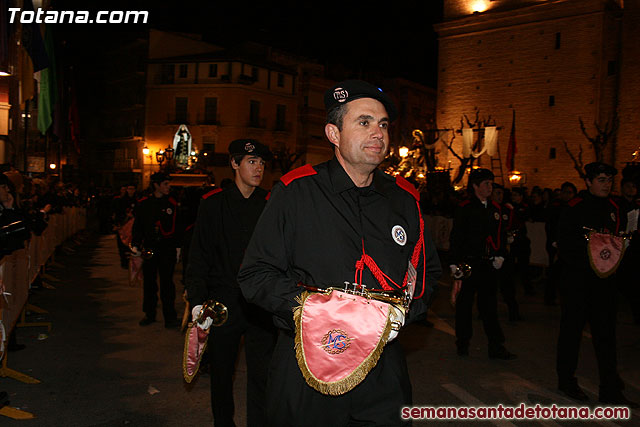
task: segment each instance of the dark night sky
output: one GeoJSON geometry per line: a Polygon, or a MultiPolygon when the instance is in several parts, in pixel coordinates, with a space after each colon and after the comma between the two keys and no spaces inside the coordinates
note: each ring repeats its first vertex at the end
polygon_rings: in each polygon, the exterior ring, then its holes
{"type": "Polygon", "coordinates": [[[384,7],[376,7],[376,3],[368,3],[344,1],[337,7],[324,2],[317,3],[276,0],[257,3],[229,0],[223,2],[142,0],[127,1],[119,0],[102,3],[100,7],[77,0],[53,0],[54,8],[58,10],[149,10],[149,25],[109,25],[87,24],[62,25],[58,27],[70,44],[87,59],[99,53],[104,45],[112,44],[137,32],[152,28],[199,33],[208,41],[225,46],[244,41],[254,41],[280,48],[326,63],[341,63],[353,67],[355,71],[370,70],[381,71],[386,77],[402,77],[435,87],[436,79],[437,44],[433,24],[441,21],[442,0],[399,0],[384,7]]]}

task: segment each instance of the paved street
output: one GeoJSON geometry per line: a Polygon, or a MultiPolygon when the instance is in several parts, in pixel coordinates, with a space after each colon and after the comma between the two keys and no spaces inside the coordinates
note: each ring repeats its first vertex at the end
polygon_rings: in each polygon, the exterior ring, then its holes
{"type": "MultiPolygon", "coordinates": [[[[41,384],[25,384],[9,378],[0,378],[0,389],[10,393],[11,406],[34,414],[36,419],[16,421],[0,416],[0,426],[189,426],[212,425],[209,403],[209,378],[203,375],[190,385],[183,383],[181,368],[183,337],[177,330],[166,330],[161,321],[145,328],[137,326],[141,316],[141,287],[129,287],[126,270],[120,269],[114,237],[86,233],[80,243],[68,246],[74,251],[60,251],[55,260],[58,265],[46,271],[60,281],[48,281],[57,289],[44,289],[33,292],[29,302],[49,312],[45,314],[31,313],[26,320],[36,321],[51,320],[53,327],[50,333],[43,327],[27,327],[18,329],[18,342],[28,345],[23,351],[8,354],[8,367],[39,379],[41,384]]],[[[506,347],[520,357],[513,362],[488,360],[486,339],[479,320],[474,321],[474,336],[468,358],[458,357],[455,352],[452,309],[448,301],[448,286],[442,286],[430,314],[434,328],[417,325],[410,325],[399,338],[407,350],[415,405],[446,406],[517,405],[521,402],[568,405],[573,403],[556,393],[555,351],[560,309],[542,304],[541,282],[536,296],[524,297],[522,290],[518,292],[523,322],[507,323],[506,305],[500,304],[500,314],[507,339],[506,347]]],[[[627,385],[626,396],[640,402],[640,327],[632,324],[629,308],[621,298],[618,328],[618,353],[620,373],[627,385]]],[[[580,382],[593,401],[597,399],[598,380],[596,364],[589,334],[585,331],[579,367],[580,382]]],[[[245,425],[243,392],[246,373],[242,359],[238,365],[236,380],[237,425],[245,425]]],[[[496,420],[485,425],[522,425],[526,423],[496,420]]],[[[629,425],[640,423],[640,413],[635,412],[629,425]]],[[[571,424],[548,421],[540,424],[550,426],[571,424]]],[[[622,421],[600,423],[600,425],[624,425],[622,421]]],[[[181,276],[176,274],[176,283],[181,294],[181,276]]],[[[182,312],[184,304],[179,297],[178,311],[182,312]]]]}

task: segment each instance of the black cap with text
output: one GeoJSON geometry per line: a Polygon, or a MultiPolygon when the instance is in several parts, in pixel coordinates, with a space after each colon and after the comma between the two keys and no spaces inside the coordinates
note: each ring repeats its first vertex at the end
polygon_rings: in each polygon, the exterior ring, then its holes
{"type": "Polygon", "coordinates": [[[381,89],[367,82],[360,80],[347,80],[338,83],[324,93],[324,102],[327,113],[328,112],[340,106],[357,99],[366,98],[372,98],[382,103],[386,110],[390,121],[396,120],[398,113],[396,108],[390,97],[381,89]]]}

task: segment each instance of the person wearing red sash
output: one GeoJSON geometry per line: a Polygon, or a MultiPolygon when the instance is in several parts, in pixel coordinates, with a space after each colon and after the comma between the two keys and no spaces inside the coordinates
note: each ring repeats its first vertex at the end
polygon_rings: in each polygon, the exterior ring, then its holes
{"type": "MultiPolygon", "coordinates": [[[[557,361],[556,365],[559,389],[566,395],[576,400],[587,401],[590,397],[579,387],[575,374],[577,367],[581,339],[585,323],[589,323],[592,340],[597,360],[600,380],[599,403],[637,407],[636,403],[629,401],[622,393],[624,385],[617,371],[616,334],[616,279],[615,274],[604,277],[593,266],[591,249],[585,234],[591,230],[616,236],[626,228],[626,218],[618,205],[610,196],[613,178],[618,173],[615,168],[605,163],[593,162],[585,166],[585,182],[588,188],[568,203],[568,207],[562,212],[558,225],[557,245],[562,270],[559,288],[561,300],[561,320],[557,348],[557,361]]],[[[603,249],[598,255],[605,259],[621,258],[622,252],[603,249]]]]}
{"type": "MultiPolygon", "coordinates": [[[[391,177],[378,169],[389,148],[389,125],[396,117],[397,111],[388,95],[372,84],[357,79],[338,83],[326,92],[324,99],[328,117],[324,132],[334,150],[334,158],[318,165],[306,165],[288,173],[275,185],[247,249],[238,277],[241,289],[247,300],[270,311],[280,332],[271,362],[267,387],[267,423],[274,426],[377,425],[404,425],[400,417],[401,407],[412,404],[411,386],[404,353],[398,340],[390,338],[382,348],[378,361],[355,388],[338,395],[322,394],[307,383],[296,358],[293,309],[298,306],[296,299],[304,291],[300,284],[316,288],[341,287],[347,281],[365,285],[369,289],[401,290],[406,288],[408,272],[416,270],[415,293],[404,323],[412,322],[427,310],[425,302],[434,290],[441,268],[437,252],[421,217],[418,191],[404,179],[391,177]]],[[[365,319],[336,317],[351,326],[363,323],[365,319]]]]}
{"type": "Polygon", "coordinates": [[[180,241],[182,234],[182,226],[178,218],[178,202],[169,195],[171,189],[170,182],[171,177],[163,172],[156,172],[151,177],[152,192],[149,196],[141,198],[136,207],[132,232],[131,247],[133,256],[141,256],[143,251],[153,255],[143,260],[143,306],[144,318],[139,322],[140,326],[147,326],[155,322],[158,298],[158,277],[164,324],[166,328],[177,328],[179,324],[175,307],[175,296],[176,292],[173,276],[177,259],[179,255],[176,248],[180,247],[180,241]]]}
{"type": "Polygon", "coordinates": [[[478,308],[488,340],[488,354],[490,358],[508,360],[517,358],[504,347],[505,338],[498,319],[497,304],[497,294],[499,279],[498,271],[502,268],[506,254],[507,237],[506,232],[509,218],[503,218],[503,209],[501,205],[491,200],[494,175],[490,170],[481,168],[471,170],[467,186],[469,198],[461,202],[455,213],[450,238],[450,264],[453,280],[451,299],[456,309],[455,320],[457,354],[461,356],[469,356],[469,345],[472,335],[472,314],[473,304],[477,294],[478,308]],[[471,267],[471,273],[466,278],[458,273],[464,264],[471,267]]]}

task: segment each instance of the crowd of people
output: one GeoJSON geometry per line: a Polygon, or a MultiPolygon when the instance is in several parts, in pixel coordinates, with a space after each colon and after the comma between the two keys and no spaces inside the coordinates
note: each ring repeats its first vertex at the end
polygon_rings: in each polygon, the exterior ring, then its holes
{"type": "MultiPolygon", "coordinates": [[[[0,260],[27,246],[32,236],[40,236],[47,229],[51,215],[62,213],[65,207],[87,206],[89,200],[86,195],[81,193],[76,183],[64,183],[53,177],[33,177],[12,168],[5,168],[0,175],[0,260]]],[[[8,333],[6,351],[13,352],[22,350],[27,346],[19,342],[14,325],[8,333]]],[[[30,286],[30,291],[36,291],[43,288],[42,274],[37,274],[30,286]]],[[[0,392],[0,408],[8,403],[8,396],[6,392],[0,392]]],[[[4,293],[4,285],[0,280],[0,294],[4,293]]]]}
{"type": "Polygon", "coordinates": [[[536,294],[530,262],[531,242],[526,232],[529,221],[545,223],[548,264],[545,274],[544,303],[560,306],[562,314],[557,352],[558,388],[570,398],[582,401],[588,398],[578,385],[575,374],[582,327],[590,323],[601,379],[599,400],[603,403],[637,407],[622,394],[623,384],[617,372],[615,353],[615,291],[603,295],[602,289],[618,289],[628,297],[636,323],[640,323],[640,297],[632,279],[632,265],[638,261],[638,244],[619,243],[637,231],[638,194],[635,180],[624,176],[619,197],[611,193],[615,168],[598,161],[585,166],[585,186],[566,181],[557,188],[506,188],[496,183],[490,169],[472,169],[466,189],[418,193],[408,180],[383,174],[378,168],[388,149],[388,125],[398,115],[392,102],[382,90],[362,81],[344,81],[325,93],[327,116],[325,135],[334,148],[335,158],[319,165],[306,165],[287,174],[269,192],[260,187],[270,149],[254,139],[238,139],[229,144],[230,165],[235,176],[221,187],[171,187],[171,176],[161,171],[152,175],[150,188],[142,194],[134,185],[124,185],[105,207],[104,222],[117,232],[122,267],[138,262],[143,276],[142,328],[156,322],[159,299],[165,328],[178,328],[173,277],[176,265],[182,260],[184,289],[194,327],[207,331],[214,320],[206,315],[207,306],[215,300],[228,308],[226,323],[216,328],[208,354],[211,375],[211,402],[215,425],[233,425],[234,406],[232,387],[239,342],[244,337],[248,369],[247,406],[249,424],[299,425],[322,421],[319,411],[340,415],[339,426],[355,420],[399,425],[398,408],[411,405],[411,388],[404,355],[395,338],[405,324],[424,321],[444,265],[451,269],[457,355],[469,356],[473,304],[476,300],[487,338],[489,359],[513,360],[518,356],[508,350],[498,316],[497,301],[501,293],[511,322],[522,320],[516,290],[520,285],[527,296],[536,294]],[[367,356],[365,367],[351,370],[338,380],[332,374],[353,357],[323,360],[324,372],[315,371],[311,348],[303,348],[315,339],[322,341],[320,358],[344,353],[346,348],[358,348],[361,324],[369,324],[368,313],[351,314],[356,318],[341,317],[350,298],[375,295],[385,294],[385,316],[376,341],[366,343],[377,350],[367,356]],[[429,214],[453,218],[449,252],[438,252],[423,219],[429,214]],[[336,285],[345,286],[346,301],[321,300],[337,291],[336,285]],[[582,283],[581,289],[571,288],[571,284],[582,283]]]}

